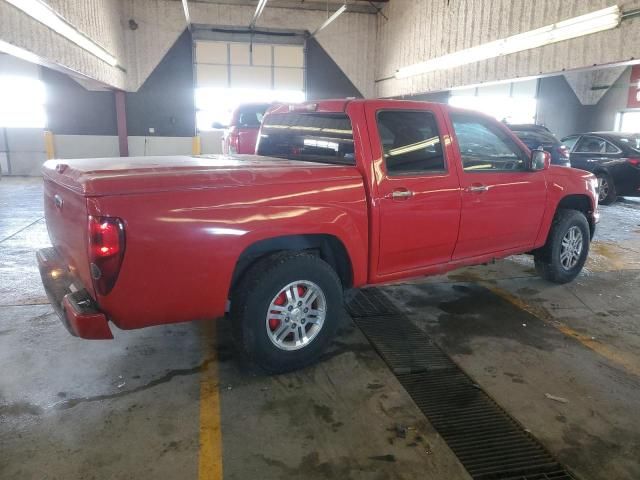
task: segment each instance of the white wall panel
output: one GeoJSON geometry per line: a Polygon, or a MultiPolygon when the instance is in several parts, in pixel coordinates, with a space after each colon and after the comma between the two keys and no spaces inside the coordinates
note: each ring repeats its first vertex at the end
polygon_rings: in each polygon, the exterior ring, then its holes
{"type": "Polygon", "coordinates": [[[54,145],[55,157],[61,159],[86,158],[120,157],[118,138],[117,136],[79,135],[53,135],[54,145]]]}
{"type": "Polygon", "coordinates": [[[149,136],[145,137],[139,136],[130,136],[128,138],[129,156],[151,156],[156,155],[160,156],[175,155],[192,155],[192,137],[157,137],[149,136]]]}
{"type": "Polygon", "coordinates": [[[201,150],[202,154],[222,154],[222,143],[223,131],[219,130],[214,130],[212,131],[200,132],[201,142],[201,150]]]}
{"type": "MultiPolygon", "coordinates": [[[[388,20],[378,16],[376,68],[375,73],[377,95],[385,97],[428,92],[466,85],[545,74],[640,58],[640,19],[625,20],[619,28],[539,48],[442,71],[438,71],[403,79],[390,78],[398,68],[502,38],[607,7],[614,3],[608,0],[395,0],[384,6],[383,12],[388,20]]],[[[640,0],[631,0],[620,4],[624,10],[640,7],[640,0]]]]}

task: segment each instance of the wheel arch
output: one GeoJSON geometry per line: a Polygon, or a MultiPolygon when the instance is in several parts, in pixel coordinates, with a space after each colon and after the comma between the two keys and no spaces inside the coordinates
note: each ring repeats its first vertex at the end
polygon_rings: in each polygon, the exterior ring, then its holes
{"type": "Polygon", "coordinates": [[[593,213],[595,206],[593,205],[589,196],[585,194],[571,194],[563,197],[559,202],[556,208],[556,213],[562,209],[568,209],[580,211],[585,215],[589,225],[591,239],[595,232],[595,224],[592,213],[593,213]]]}
{"type": "Polygon", "coordinates": [[[311,234],[300,234],[284,235],[258,240],[246,247],[239,256],[232,275],[229,295],[252,264],[264,257],[278,252],[289,251],[295,252],[308,251],[317,255],[331,266],[339,277],[344,289],[352,287],[354,282],[354,273],[352,260],[345,245],[336,235],[315,233],[311,234]]]}

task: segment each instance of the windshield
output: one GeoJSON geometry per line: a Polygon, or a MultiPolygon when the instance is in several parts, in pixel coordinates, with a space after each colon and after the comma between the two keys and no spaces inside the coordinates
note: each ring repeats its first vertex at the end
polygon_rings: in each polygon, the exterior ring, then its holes
{"type": "Polygon", "coordinates": [[[272,114],[265,117],[258,142],[257,155],[277,157],[286,159],[350,165],[355,165],[353,133],[350,120],[345,113],[306,113],[292,112],[281,114],[272,114]]]}

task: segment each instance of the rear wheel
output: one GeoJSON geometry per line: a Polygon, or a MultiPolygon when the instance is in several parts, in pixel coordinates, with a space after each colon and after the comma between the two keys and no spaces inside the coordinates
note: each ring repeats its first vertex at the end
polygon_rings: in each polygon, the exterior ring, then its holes
{"type": "Polygon", "coordinates": [[[598,190],[599,204],[608,205],[615,202],[617,198],[617,195],[615,187],[610,175],[604,172],[597,172],[596,175],[598,182],[598,190]]]}
{"type": "Polygon", "coordinates": [[[305,253],[279,253],[261,260],[254,264],[239,283],[232,296],[231,313],[235,339],[241,351],[260,367],[270,373],[280,373],[301,368],[315,361],[332,338],[343,314],[343,301],[341,284],[334,270],[325,262],[316,256],[305,253]]]}
{"type": "Polygon", "coordinates": [[[546,244],[534,257],[536,271],[542,278],[560,284],[570,282],[580,273],[587,259],[590,241],[590,234],[588,222],[584,214],[575,210],[559,210],[556,215],[546,244]]]}

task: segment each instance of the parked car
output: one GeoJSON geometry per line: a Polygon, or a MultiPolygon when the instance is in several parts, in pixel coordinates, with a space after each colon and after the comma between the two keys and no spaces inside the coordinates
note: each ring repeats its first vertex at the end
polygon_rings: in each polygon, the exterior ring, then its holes
{"type": "Polygon", "coordinates": [[[122,329],[218,317],[229,311],[238,346],[267,371],[279,372],[302,367],[317,358],[335,333],[343,313],[343,291],[352,288],[441,273],[464,266],[480,264],[513,254],[532,253],[537,271],[551,282],[564,283],[576,278],[585,263],[598,218],[595,176],[585,171],[551,166],[548,152],[530,151],[504,125],[485,115],[434,103],[386,100],[330,100],[299,105],[274,107],[264,118],[257,149],[259,156],[146,157],[47,161],[43,168],[46,223],[53,247],[37,252],[41,276],[50,301],[71,333],[83,338],[112,339],[109,321],[122,329]]]}
{"type": "Polygon", "coordinates": [[[594,132],[565,137],[561,140],[571,149],[571,162],[573,167],[592,172],[596,175],[599,183],[599,203],[606,205],[615,202],[618,196],[640,196],[640,134],[613,132],[594,132]]]}
{"type": "Polygon", "coordinates": [[[230,124],[225,127],[219,124],[213,125],[218,128],[225,128],[222,140],[222,152],[225,154],[254,154],[256,142],[262,119],[266,110],[271,105],[268,103],[252,103],[240,105],[233,113],[230,124]]]}
{"type": "Polygon", "coordinates": [[[516,136],[532,150],[541,148],[551,154],[551,164],[558,165],[567,167],[571,166],[569,149],[559,141],[551,131],[547,127],[533,124],[513,124],[508,126],[516,135],[516,136]]]}

